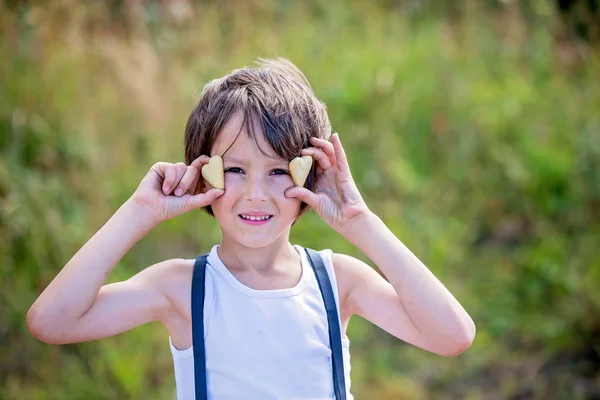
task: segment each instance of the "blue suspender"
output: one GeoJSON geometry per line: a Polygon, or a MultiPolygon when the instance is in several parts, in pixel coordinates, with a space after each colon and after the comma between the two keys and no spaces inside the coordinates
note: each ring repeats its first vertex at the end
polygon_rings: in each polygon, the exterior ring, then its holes
{"type": "Polygon", "coordinates": [[[195,400],[207,400],[206,365],[205,357],[204,326],[203,310],[204,302],[205,273],[206,262],[208,254],[196,257],[193,272],[191,298],[193,352],[194,364],[195,392],[195,400]]]}
{"type": "MultiPolygon", "coordinates": [[[[329,277],[321,257],[315,250],[305,249],[310,263],[315,273],[324,302],[327,315],[330,345],[332,352],[332,365],[335,396],[336,400],[346,400],[346,391],[341,337],[341,333],[335,300],[329,277]]],[[[196,258],[193,273],[191,298],[192,314],[192,329],[195,385],[195,400],[207,400],[206,365],[204,335],[204,322],[203,317],[205,270],[207,255],[203,255],[196,258]]]]}
{"type": "Polygon", "coordinates": [[[311,249],[305,249],[316,276],[326,309],[328,322],[330,347],[332,351],[332,363],[335,397],[338,400],[346,400],[346,391],[342,348],[341,333],[336,305],[332,288],[327,272],[321,257],[317,252],[311,249]]]}

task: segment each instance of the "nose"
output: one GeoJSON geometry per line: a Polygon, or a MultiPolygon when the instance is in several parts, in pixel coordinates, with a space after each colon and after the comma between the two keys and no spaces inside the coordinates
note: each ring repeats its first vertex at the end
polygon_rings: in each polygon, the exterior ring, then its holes
{"type": "Polygon", "coordinates": [[[259,202],[266,201],[268,197],[267,182],[259,176],[254,177],[247,178],[244,197],[246,201],[259,202]]]}

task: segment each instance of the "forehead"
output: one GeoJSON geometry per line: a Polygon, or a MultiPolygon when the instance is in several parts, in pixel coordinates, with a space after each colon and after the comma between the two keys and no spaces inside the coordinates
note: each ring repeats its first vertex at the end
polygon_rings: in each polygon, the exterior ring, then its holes
{"type": "Polygon", "coordinates": [[[252,125],[254,136],[253,138],[247,130],[249,121],[244,124],[244,115],[242,111],[236,111],[229,119],[217,136],[211,150],[211,156],[217,154],[222,155],[225,161],[229,157],[242,158],[246,158],[250,155],[253,157],[259,157],[271,160],[279,160],[283,158],[276,154],[269,143],[266,139],[261,125],[257,118],[253,118],[252,125]]]}

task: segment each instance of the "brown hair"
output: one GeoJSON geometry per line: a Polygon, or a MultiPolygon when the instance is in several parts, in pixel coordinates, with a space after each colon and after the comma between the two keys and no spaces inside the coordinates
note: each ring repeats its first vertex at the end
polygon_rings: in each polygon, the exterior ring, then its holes
{"type": "MultiPolygon", "coordinates": [[[[263,135],[276,154],[289,161],[300,155],[301,149],[312,146],[309,140],[312,136],[329,140],[331,128],[325,105],[317,99],[306,78],[300,70],[288,60],[282,58],[275,60],[260,58],[255,67],[238,69],[221,78],[215,79],[206,84],[197,103],[193,109],[188,119],[185,132],[185,163],[188,165],[200,155],[209,155],[216,138],[230,117],[237,111],[242,111],[245,117],[242,127],[246,127],[249,136],[257,141],[256,134],[253,130],[251,121],[260,121],[263,135]]],[[[316,175],[316,169],[314,164],[304,186],[310,190],[314,190],[316,175]]],[[[307,203],[302,203],[298,215],[303,214],[308,207],[307,203]]],[[[210,206],[205,207],[209,214],[214,215],[210,206]]],[[[202,189],[200,182],[198,190],[202,189]]]]}

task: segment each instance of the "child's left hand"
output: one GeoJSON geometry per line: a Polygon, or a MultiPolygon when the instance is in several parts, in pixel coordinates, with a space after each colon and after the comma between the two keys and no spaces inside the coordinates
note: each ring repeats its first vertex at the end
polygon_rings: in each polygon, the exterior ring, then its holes
{"type": "Polygon", "coordinates": [[[370,212],[355,184],[351,174],[346,156],[337,133],[332,136],[332,143],[326,140],[317,138],[311,138],[311,142],[315,147],[306,148],[302,150],[301,155],[310,155],[317,163],[317,174],[315,192],[299,187],[290,188],[285,193],[286,197],[294,197],[303,201],[313,208],[317,213],[328,225],[341,234],[349,233],[356,224],[360,216],[366,215],[370,212]]]}

